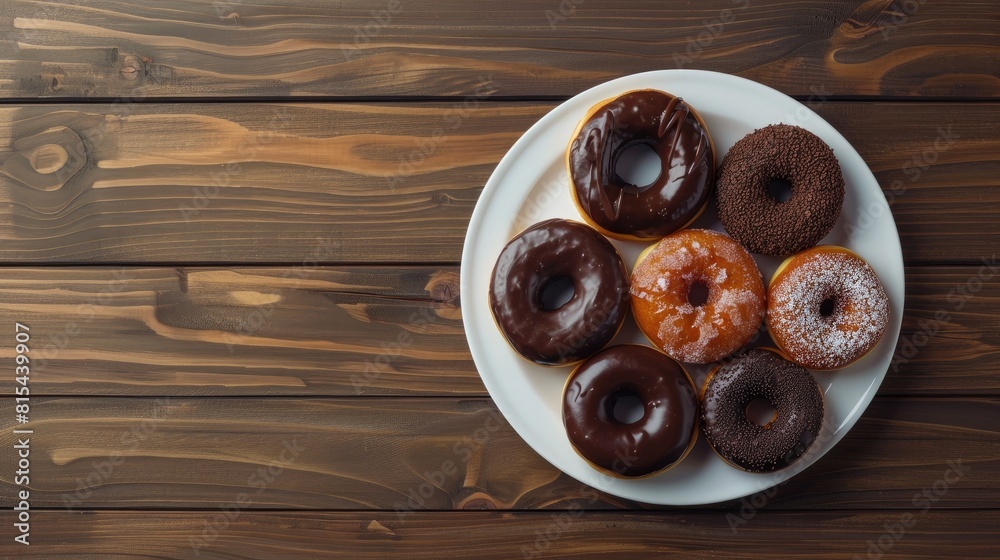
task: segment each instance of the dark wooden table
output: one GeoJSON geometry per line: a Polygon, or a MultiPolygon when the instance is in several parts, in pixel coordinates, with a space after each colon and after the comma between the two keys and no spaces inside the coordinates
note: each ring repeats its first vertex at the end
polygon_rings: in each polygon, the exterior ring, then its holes
{"type": "Polygon", "coordinates": [[[875,0],[863,1],[713,0],[702,2],[579,0],[475,2],[453,0],[83,1],[0,0],[0,352],[7,365],[0,427],[1,555],[10,558],[382,558],[597,558],[672,553],[679,557],[898,558],[986,557],[1000,554],[1000,37],[1000,4],[993,0],[875,0]],[[529,126],[563,100],[595,84],[633,72],[678,67],[718,70],[757,80],[807,103],[845,135],[871,167],[890,200],[906,259],[907,302],[897,357],[873,403],[850,434],[818,463],[773,491],[730,503],[694,508],[654,508],[592,491],[540,459],[499,417],[470,359],[461,324],[458,266],[468,220],[484,183],[503,154],[529,126]],[[16,322],[30,327],[30,401],[15,403],[16,322]],[[15,445],[29,437],[30,481],[19,479],[15,445]],[[29,517],[30,547],[15,542],[18,516],[29,517]],[[28,512],[17,512],[21,490],[29,492],[28,512]]]}

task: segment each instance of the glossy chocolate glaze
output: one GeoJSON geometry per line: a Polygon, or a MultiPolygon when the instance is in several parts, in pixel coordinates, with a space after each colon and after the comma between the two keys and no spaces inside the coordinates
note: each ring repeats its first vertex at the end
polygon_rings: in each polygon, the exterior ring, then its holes
{"type": "Polygon", "coordinates": [[[579,366],[567,382],[563,395],[562,411],[564,424],[571,443],[580,455],[599,468],[623,477],[645,476],[667,468],[683,458],[695,437],[698,414],[698,400],[694,386],[680,365],[669,357],[647,346],[619,345],[603,350],[579,366]],[[644,406],[643,417],[630,425],[615,420],[613,413],[616,398],[622,394],[632,394],[638,397],[644,406]]]}
{"type": "Polygon", "coordinates": [[[721,457],[728,462],[749,472],[772,472],[789,466],[801,457],[818,437],[824,417],[824,403],[822,391],[813,377],[807,370],[786,360],[773,351],[756,349],[720,367],[707,379],[704,391],[701,424],[707,440],[721,457]],[[767,425],[761,427],[746,417],[747,406],[756,399],[767,399],[776,410],[775,418],[767,425]]]}
{"type": "Polygon", "coordinates": [[[714,180],[714,153],[709,135],[688,105],[678,98],[657,90],[640,90],[627,93],[606,103],[590,115],[571,144],[568,156],[569,172],[577,200],[581,208],[595,224],[610,232],[644,238],[661,237],[683,227],[696,217],[708,200],[714,180]],[[618,159],[628,149],[639,143],[647,144],[659,155],[662,165],[661,173],[651,186],[642,189],[623,180],[616,171],[618,159]]]}
{"type": "Polygon", "coordinates": [[[493,272],[490,289],[490,306],[497,324],[511,346],[526,359],[545,365],[562,365],[576,362],[590,356],[605,346],[616,334],[627,312],[629,304],[629,274],[624,262],[612,244],[594,229],[584,224],[567,220],[553,219],[536,224],[511,240],[501,253],[493,272]],[[574,293],[569,301],[557,309],[549,311],[542,306],[542,293],[549,283],[560,278],[572,279],[574,293]]]}

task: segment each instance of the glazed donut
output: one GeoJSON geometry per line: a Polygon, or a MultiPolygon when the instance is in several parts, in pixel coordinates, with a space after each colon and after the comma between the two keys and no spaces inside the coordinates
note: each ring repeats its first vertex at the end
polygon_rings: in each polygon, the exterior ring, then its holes
{"type": "Polygon", "coordinates": [[[605,101],[591,108],[574,133],[567,151],[567,161],[573,199],[586,221],[606,235],[623,239],[652,239],[664,236],[693,222],[704,209],[709,199],[715,171],[714,147],[707,128],[693,109],[679,98],[658,90],[636,90],[605,101]],[[639,144],[647,144],[657,153],[662,165],[659,175],[651,185],[645,188],[630,184],[618,174],[618,163],[622,154],[639,144]]]}
{"type": "Polygon", "coordinates": [[[862,258],[845,248],[833,246],[819,246],[786,259],[773,276],[768,292],[767,323],[772,339],[795,363],[811,369],[826,370],[842,368],[866,355],[877,345],[888,324],[889,306],[887,294],[873,269],[862,258]]]}
{"type": "Polygon", "coordinates": [[[772,472],[789,466],[802,456],[818,437],[824,416],[824,403],[823,392],[813,377],[807,370],[784,359],[775,352],[763,349],[755,349],[712,371],[703,385],[701,425],[707,440],[718,455],[733,466],[751,472],[772,472]],[[773,419],[761,426],[747,417],[747,409],[751,402],[763,398],[775,408],[773,419]]]}
{"type": "Polygon", "coordinates": [[[816,245],[834,226],[840,214],[845,194],[845,183],[841,169],[833,150],[814,134],[802,128],[784,124],[776,124],[759,129],[739,140],[727,153],[720,167],[716,194],[720,220],[728,233],[752,252],[770,255],[788,255],[816,245]],[[776,180],[787,181],[791,186],[791,197],[780,203],[768,193],[769,186],[776,180]]]}
{"type": "Polygon", "coordinates": [[[679,364],[665,355],[647,346],[633,345],[620,345],[605,349],[579,365],[568,378],[563,391],[562,413],[569,440],[576,452],[595,468],[612,476],[632,478],[650,476],[678,464],[693,447],[697,437],[698,402],[696,390],[689,376],[679,364]],[[643,416],[631,423],[625,423],[616,418],[614,411],[617,400],[625,395],[637,396],[643,407],[643,416]]]}
{"type": "Polygon", "coordinates": [[[626,265],[613,245],[599,233],[582,223],[559,219],[551,219],[532,226],[510,241],[501,252],[493,272],[490,287],[490,306],[499,329],[516,352],[530,361],[545,365],[564,365],[580,361],[601,349],[616,335],[627,313],[629,277],[626,265]],[[541,296],[553,281],[572,281],[573,294],[569,301],[554,309],[547,309],[541,296]]]}
{"type": "Polygon", "coordinates": [[[718,360],[735,352],[749,341],[762,323],[765,310],[765,293],[761,274],[751,255],[736,242],[721,233],[708,230],[682,230],[664,238],[641,255],[632,275],[630,292],[634,319],[647,338],[673,358],[683,362],[703,364],[718,360]],[[696,292],[707,291],[701,302],[696,292]]]}

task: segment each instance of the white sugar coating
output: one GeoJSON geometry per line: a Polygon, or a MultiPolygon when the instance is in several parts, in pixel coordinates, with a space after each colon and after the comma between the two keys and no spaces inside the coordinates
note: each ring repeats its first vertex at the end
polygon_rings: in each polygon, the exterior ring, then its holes
{"type": "Polygon", "coordinates": [[[764,294],[762,278],[751,256],[734,241],[719,233],[700,230],[685,230],[663,239],[635,269],[632,279],[632,295],[639,300],[634,305],[648,307],[658,325],[656,336],[664,350],[674,358],[684,362],[705,363],[716,360],[739,349],[723,347],[726,354],[719,356],[720,337],[741,344],[755,332],[763,320],[764,294]],[[708,288],[708,297],[703,305],[695,306],[688,301],[688,290],[695,282],[703,282],[708,288]],[[746,277],[756,284],[746,287],[739,282],[746,277]],[[691,239],[702,235],[702,242],[691,239]]]}
{"type": "Polygon", "coordinates": [[[771,287],[768,296],[768,324],[781,346],[793,358],[807,367],[830,369],[841,367],[863,356],[877,344],[888,323],[889,307],[887,295],[876,274],[865,261],[850,253],[835,251],[815,251],[799,255],[771,287]],[[827,317],[820,312],[821,305],[828,299],[834,300],[833,312],[827,317]]]}

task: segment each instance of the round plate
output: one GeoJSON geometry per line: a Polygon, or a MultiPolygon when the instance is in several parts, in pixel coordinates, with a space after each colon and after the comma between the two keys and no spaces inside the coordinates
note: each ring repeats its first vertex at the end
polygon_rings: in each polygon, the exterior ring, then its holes
{"type": "MultiPolygon", "coordinates": [[[[887,371],[899,335],[904,299],[904,272],[898,233],[879,185],[861,157],[835,129],[807,107],[771,88],[732,75],[694,70],[663,70],[633,75],[607,82],[577,95],[543,117],[520,138],[501,161],[485,187],[472,216],[463,251],[461,267],[462,314],[472,356],[489,393],[510,424],[535,451],[566,474],[599,490],[627,499],[663,505],[707,504],[737,498],[773,487],[811,465],[834,446],[856,422],[874,396],[887,371]],[[705,120],[716,146],[717,165],[733,143],[757,128],[780,122],[804,127],[822,138],[834,151],[844,171],[847,195],[837,226],[821,243],[847,246],[868,261],[881,279],[890,299],[890,324],[880,344],[866,357],[847,368],[832,372],[813,372],[827,397],[824,431],[806,455],[790,467],[772,474],[751,474],[729,466],[714,454],[701,434],[693,452],[676,467],[656,476],[639,480],[620,479],[597,472],[575,453],[567,438],[561,418],[561,390],[572,367],[551,368],[535,365],[520,358],[508,345],[494,323],[488,303],[488,290],[495,261],[510,238],[534,223],[554,217],[582,220],[570,197],[564,153],[577,124],[595,104],[634,89],[659,89],[685,98],[705,120]]],[[[632,342],[648,344],[629,317],[613,344],[632,342]]],[[[646,243],[613,241],[630,266],[646,243]]],[[[717,219],[713,203],[692,227],[724,231],[717,219]]],[[[766,282],[782,259],[755,255],[766,282]]],[[[684,365],[700,388],[709,366],[684,365]]],[[[756,345],[771,345],[765,331],[756,345]]]]}

